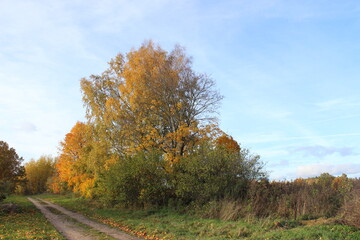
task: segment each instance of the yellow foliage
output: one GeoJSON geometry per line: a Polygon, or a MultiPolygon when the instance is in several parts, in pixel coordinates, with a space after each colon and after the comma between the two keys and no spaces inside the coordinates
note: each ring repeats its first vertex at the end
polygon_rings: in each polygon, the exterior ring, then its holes
{"type": "Polygon", "coordinates": [[[92,175],[87,173],[88,164],[87,161],[88,148],[90,147],[90,143],[87,136],[88,127],[85,123],[77,122],[70,132],[66,135],[65,139],[61,144],[61,153],[58,160],[56,164],[56,168],[58,175],[58,179],[55,180],[52,185],[53,191],[56,192],[60,190],[59,182],[65,182],[73,191],[78,192],[85,196],[87,194],[85,188],[91,186],[90,182],[93,182],[94,178],[92,175]]]}
{"type": "Polygon", "coordinates": [[[140,150],[148,150],[154,148],[161,149],[171,165],[184,155],[204,137],[209,135],[208,129],[213,127],[209,125],[216,122],[206,114],[213,112],[222,97],[212,89],[214,82],[205,75],[195,73],[191,68],[191,60],[185,54],[184,50],[178,46],[171,52],[167,52],[149,40],[143,44],[139,49],[130,51],[126,56],[119,54],[109,63],[110,67],[101,76],[92,76],[88,79],[82,79],[81,84],[84,95],[83,99],[87,107],[87,115],[89,120],[97,126],[97,136],[103,141],[109,143],[110,149],[120,155],[125,154],[133,154],[140,150]]]}
{"type": "Polygon", "coordinates": [[[52,191],[50,192],[58,194],[62,192],[61,182],[58,176],[56,175],[57,176],[53,176],[50,180],[49,182],[48,180],[48,188],[52,191]]]}
{"type": "Polygon", "coordinates": [[[47,189],[47,182],[50,177],[54,174],[54,160],[52,157],[48,156],[43,156],[36,160],[32,160],[28,162],[25,164],[25,168],[27,183],[27,188],[30,193],[35,194],[45,192],[47,189]]]}

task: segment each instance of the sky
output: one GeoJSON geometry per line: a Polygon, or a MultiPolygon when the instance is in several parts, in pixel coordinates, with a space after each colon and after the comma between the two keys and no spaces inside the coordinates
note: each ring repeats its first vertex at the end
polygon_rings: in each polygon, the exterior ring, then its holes
{"type": "Polygon", "coordinates": [[[57,155],[59,144],[77,121],[86,121],[80,88],[80,78],[104,72],[109,61],[119,53],[126,53],[150,39],[170,52],[176,43],[184,46],[188,55],[193,57],[193,70],[208,74],[216,83],[216,87],[224,97],[218,116],[221,128],[254,154],[259,154],[272,180],[288,180],[301,177],[313,177],[325,172],[335,175],[346,174],[351,177],[360,177],[360,15],[360,2],[348,0],[317,1],[309,0],[224,0],[220,1],[204,0],[133,0],[129,1],[113,0],[0,0],[0,140],[5,141],[27,161],[38,158],[45,154],[57,155]]]}

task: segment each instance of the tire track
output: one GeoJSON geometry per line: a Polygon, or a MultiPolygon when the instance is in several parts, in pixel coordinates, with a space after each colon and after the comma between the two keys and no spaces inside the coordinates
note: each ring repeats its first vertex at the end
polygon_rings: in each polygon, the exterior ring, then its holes
{"type": "Polygon", "coordinates": [[[70,240],[77,240],[81,239],[86,240],[93,240],[98,239],[86,233],[86,231],[68,220],[60,215],[55,214],[50,211],[37,200],[36,200],[32,198],[28,198],[28,200],[32,202],[42,213],[57,230],[66,238],[70,240]]]}
{"type": "MultiPolygon", "coordinates": [[[[135,237],[125,233],[117,229],[112,228],[104,224],[100,223],[99,223],[88,218],[81,214],[70,211],[56,204],[47,201],[42,199],[37,199],[35,200],[31,198],[28,199],[33,202],[35,206],[36,206],[42,211],[45,216],[49,213],[53,215],[55,215],[48,210],[43,206],[41,205],[39,201],[46,203],[49,206],[57,210],[63,214],[67,216],[100,232],[119,240],[140,240],[140,238],[135,237]],[[48,212],[46,214],[40,209],[46,209],[44,210],[48,212]],[[40,205],[39,207],[36,205],[40,205]]],[[[68,237],[64,235],[66,237],[70,240],[81,239],[97,239],[95,238],[83,238],[83,237],[77,238],[68,238],[68,237]]],[[[64,225],[55,220],[55,224],[52,222],[52,223],[56,228],[56,225],[54,224],[60,225],[64,225]]],[[[74,228],[75,227],[76,227],[73,222],[72,224],[74,228]]],[[[51,223],[51,220],[47,217],[49,220],[51,223]]],[[[67,224],[69,224],[69,221],[67,221],[67,224]]],[[[89,237],[90,236],[85,236],[85,237],[89,237]]]]}

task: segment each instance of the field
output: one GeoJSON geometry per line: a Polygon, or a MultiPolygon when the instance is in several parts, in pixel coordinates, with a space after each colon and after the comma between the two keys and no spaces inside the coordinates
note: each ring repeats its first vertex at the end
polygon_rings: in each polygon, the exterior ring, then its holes
{"type": "Polygon", "coordinates": [[[28,201],[26,197],[22,196],[11,196],[6,199],[3,203],[16,203],[19,207],[16,211],[16,213],[8,214],[0,213],[0,239],[6,239],[10,240],[19,239],[47,239],[60,240],[64,239],[56,230],[46,219],[35,207],[32,203],[28,201]]]}
{"type": "Polygon", "coordinates": [[[263,219],[248,218],[237,221],[224,221],[212,219],[205,219],[190,215],[181,214],[172,210],[166,209],[150,211],[131,211],[127,210],[98,208],[89,201],[73,197],[57,195],[39,195],[38,197],[48,200],[63,206],[71,210],[75,210],[89,217],[136,235],[148,239],[250,239],[310,239],[323,239],[351,239],[356,240],[360,239],[360,230],[350,226],[342,225],[338,224],[335,219],[321,219],[305,221],[300,221],[276,219],[267,218],[263,219]]]}

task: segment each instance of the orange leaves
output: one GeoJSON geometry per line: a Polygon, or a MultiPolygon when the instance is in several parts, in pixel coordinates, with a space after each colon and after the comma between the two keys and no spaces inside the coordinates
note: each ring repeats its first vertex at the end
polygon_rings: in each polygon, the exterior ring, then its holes
{"type": "Polygon", "coordinates": [[[145,239],[154,240],[160,240],[163,239],[155,235],[149,235],[145,232],[141,231],[138,231],[134,230],[127,226],[121,223],[116,222],[114,219],[108,218],[103,218],[97,217],[97,221],[98,220],[103,223],[111,226],[115,228],[121,229],[123,231],[130,233],[134,235],[145,239]]]}
{"type": "Polygon", "coordinates": [[[72,129],[71,129],[70,133],[66,134],[65,140],[61,144],[61,153],[58,160],[56,164],[56,168],[58,175],[58,179],[54,179],[53,187],[53,191],[58,192],[61,182],[65,182],[73,191],[78,192],[85,196],[88,195],[87,190],[93,187],[94,179],[92,175],[87,172],[87,155],[90,147],[90,143],[88,139],[87,132],[89,127],[85,124],[78,121],[72,129]]]}
{"type": "Polygon", "coordinates": [[[217,146],[223,147],[229,151],[229,152],[238,153],[240,152],[240,145],[230,136],[224,133],[224,134],[217,138],[216,141],[217,146]]]}
{"type": "Polygon", "coordinates": [[[57,194],[61,193],[62,189],[61,182],[58,176],[59,175],[57,175],[53,176],[53,177],[49,179],[48,184],[48,188],[52,191],[50,192],[55,193],[57,194]]]}

